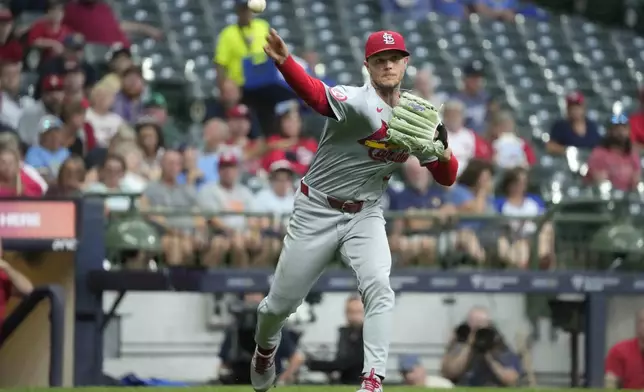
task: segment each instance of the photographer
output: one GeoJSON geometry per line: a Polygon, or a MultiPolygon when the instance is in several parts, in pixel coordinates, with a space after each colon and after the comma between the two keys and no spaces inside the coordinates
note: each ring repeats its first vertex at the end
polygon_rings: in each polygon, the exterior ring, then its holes
{"type": "MultiPolygon", "coordinates": [[[[219,356],[221,361],[219,375],[220,381],[224,384],[250,384],[250,374],[249,370],[255,347],[254,334],[257,321],[257,307],[265,295],[261,293],[248,293],[244,295],[243,302],[230,310],[235,317],[235,323],[226,330],[224,340],[221,347],[219,356]]],[[[295,374],[304,361],[304,356],[298,351],[296,345],[285,330],[274,360],[278,376],[278,383],[289,383],[294,381],[295,374]],[[284,360],[288,363],[287,369],[283,369],[284,360]]]]}
{"type": "Polygon", "coordinates": [[[331,361],[309,359],[306,363],[310,371],[319,371],[328,373],[339,372],[338,382],[341,384],[352,384],[359,380],[363,370],[364,355],[363,346],[363,334],[364,308],[360,296],[356,295],[352,295],[346,300],[345,311],[347,325],[340,328],[336,354],[335,358],[331,361]]]}
{"type": "Polygon", "coordinates": [[[468,314],[467,322],[460,325],[456,328],[442,360],[441,369],[443,376],[451,380],[457,385],[510,387],[518,384],[522,371],[520,359],[504,342],[502,337],[492,324],[487,310],[476,306],[468,314]]]}

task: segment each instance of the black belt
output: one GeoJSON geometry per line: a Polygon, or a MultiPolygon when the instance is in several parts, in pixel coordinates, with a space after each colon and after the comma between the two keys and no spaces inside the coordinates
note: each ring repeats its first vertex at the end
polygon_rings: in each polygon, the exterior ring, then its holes
{"type": "MultiPolygon", "coordinates": [[[[327,196],[327,200],[330,207],[336,210],[343,212],[355,214],[361,211],[364,205],[364,201],[346,201],[327,196]]],[[[301,193],[309,198],[309,189],[308,185],[301,181],[301,193]]]]}

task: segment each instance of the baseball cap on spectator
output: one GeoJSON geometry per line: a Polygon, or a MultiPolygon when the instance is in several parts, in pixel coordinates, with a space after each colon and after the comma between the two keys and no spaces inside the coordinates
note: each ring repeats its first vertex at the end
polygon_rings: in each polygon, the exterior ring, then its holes
{"type": "Polygon", "coordinates": [[[409,354],[404,355],[399,355],[398,368],[401,373],[406,373],[414,370],[416,366],[420,365],[420,359],[417,355],[409,354]]]}
{"type": "Polygon", "coordinates": [[[570,92],[566,97],[566,102],[568,106],[575,105],[583,105],[585,99],[583,95],[579,92],[570,92]]]}
{"type": "Polygon", "coordinates": [[[62,121],[58,117],[51,115],[47,115],[42,117],[38,124],[38,131],[40,135],[44,134],[51,130],[61,129],[63,125],[62,121]]]}
{"type": "Polygon", "coordinates": [[[250,114],[250,110],[249,110],[248,106],[247,106],[243,104],[239,104],[235,106],[234,106],[226,112],[226,117],[230,119],[235,118],[249,118],[250,114]]]}
{"type": "Polygon", "coordinates": [[[289,161],[284,159],[280,159],[275,161],[271,163],[269,167],[269,171],[271,175],[280,171],[287,172],[292,175],[294,172],[292,165],[289,161]]]}
{"type": "Polygon", "coordinates": [[[294,111],[299,110],[299,104],[294,100],[289,100],[285,101],[282,101],[275,105],[275,115],[279,117],[290,113],[294,111]]]}
{"type": "Polygon", "coordinates": [[[75,50],[80,50],[84,49],[85,45],[85,39],[83,35],[76,33],[75,34],[71,34],[67,36],[63,39],[63,46],[68,49],[75,50]]]}
{"type": "Polygon", "coordinates": [[[163,109],[167,108],[167,102],[165,98],[161,93],[156,92],[151,94],[150,95],[145,101],[144,104],[144,108],[163,108],[163,109]]]}
{"type": "Polygon", "coordinates": [[[484,67],[483,63],[479,60],[476,60],[466,65],[463,69],[463,74],[466,76],[480,77],[484,76],[484,67]]]}
{"type": "Polygon", "coordinates": [[[0,8],[0,22],[10,22],[14,20],[12,12],[8,9],[4,8],[0,8]]]}
{"type": "Polygon", "coordinates": [[[43,92],[58,91],[63,90],[63,81],[60,75],[48,75],[43,78],[41,87],[43,92]]]}
{"type": "Polygon", "coordinates": [[[386,51],[395,50],[401,52],[406,56],[410,55],[406,47],[404,38],[400,33],[393,31],[380,31],[370,34],[365,44],[365,60],[378,53],[386,51]]]}
{"type": "Polygon", "coordinates": [[[236,153],[228,151],[221,154],[220,153],[219,162],[219,168],[225,167],[236,166],[239,164],[239,160],[236,153]]]}

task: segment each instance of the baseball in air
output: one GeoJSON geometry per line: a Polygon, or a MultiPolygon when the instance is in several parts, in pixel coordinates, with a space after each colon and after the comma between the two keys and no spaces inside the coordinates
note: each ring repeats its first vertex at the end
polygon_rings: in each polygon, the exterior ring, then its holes
{"type": "Polygon", "coordinates": [[[255,13],[260,13],[264,11],[266,7],[266,0],[248,0],[248,5],[249,9],[255,13]]]}

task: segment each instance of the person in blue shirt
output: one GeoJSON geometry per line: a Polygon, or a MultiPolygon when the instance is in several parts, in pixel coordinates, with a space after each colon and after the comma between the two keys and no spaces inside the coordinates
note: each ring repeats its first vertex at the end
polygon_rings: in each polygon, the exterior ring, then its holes
{"type": "Polygon", "coordinates": [[[463,90],[454,95],[453,98],[462,102],[465,107],[465,117],[466,119],[465,126],[480,135],[486,130],[486,117],[488,105],[490,98],[484,87],[485,83],[484,77],[485,73],[483,62],[479,60],[475,60],[463,68],[463,90]]]}
{"type": "Polygon", "coordinates": [[[440,224],[452,216],[455,211],[455,207],[445,204],[447,189],[433,182],[430,173],[421,166],[417,158],[411,156],[403,166],[403,173],[406,184],[404,188],[396,190],[390,188],[388,192],[389,210],[403,212],[409,217],[394,220],[390,232],[390,244],[392,251],[397,257],[397,264],[406,265],[414,263],[423,264],[433,264],[436,258],[437,240],[442,232],[440,224]],[[435,214],[435,218],[421,217],[415,218],[414,215],[425,212],[431,212],[435,214]]]}
{"type": "Polygon", "coordinates": [[[519,0],[474,0],[473,3],[474,9],[476,13],[484,17],[508,21],[513,21],[519,6],[519,0]]]}
{"type": "Polygon", "coordinates": [[[53,115],[46,115],[40,120],[38,125],[39,139],[39,144],[31,146],[28,150],[25,159],[25,163],[35,168],[43,177],[47,181],[51,183],[55,182],[60,168],[62,164],[70,155],[69,150],[63,146],[62,121],[53,115]]]}
{"type": "Polygon", "coordinates": [[[219,174],[218,165],[220,152],[224,147],[224,142],[228,139],[229,135],[228,125],[221,119],[216,118],[208,121],[203,128],[203,145],[197,156],[197,165],[198,169],[203,175],[203,182],[208,183],[218,182],[219,178],[219,174]]]}
{"type": "Polygon", "coordinates": [[[471,6],[472,0],[432,0],[432,6],[434,12],[455,18],[464,18],[470,15],[471,10],[471,6]]]}
{"type": "Polygon", "coordinates": [[[602,141],[597,123],[587,117],[584,102],[584,96],[578,92],[573,92],[566,97],[567,107],[567,117],[556,121],[552,126],[550,133],[550,139],[546,146],[548,153],[555,155],[563,155],[568,147],[575,147],[579,149],[590,150],[599,145],[602,141]]]}
{"type": "MultiPolygon", "coordinates": [[[[492,165],[486,161],[473,158],[460,176],[456,185],[452,187],[446,197],[446,202],[454,205],[457,211],[462,214],[479,215],[495,214],[493,191],[494,193],[493,169],[492,165]]],[[[489,221],[478,219],[461,219],[458,225],[457,248],[463,251],[478,263],[483,263],[486,259],[486,253],[485,248],[492,246],[496,243],[498,231],[493,229],[489,221]]]]}

